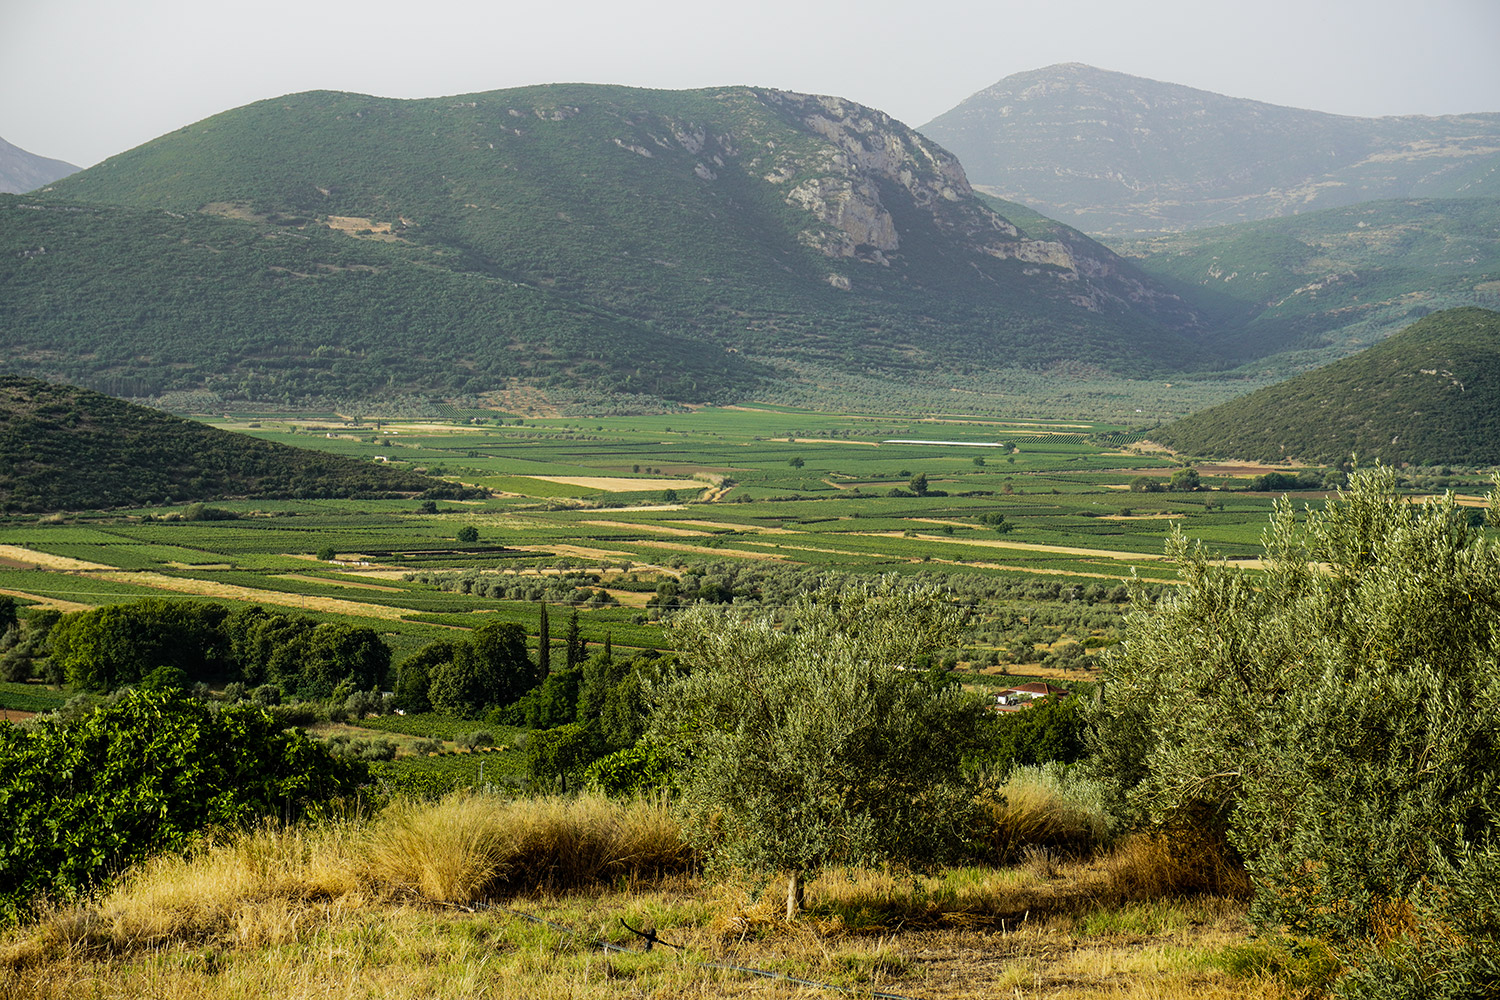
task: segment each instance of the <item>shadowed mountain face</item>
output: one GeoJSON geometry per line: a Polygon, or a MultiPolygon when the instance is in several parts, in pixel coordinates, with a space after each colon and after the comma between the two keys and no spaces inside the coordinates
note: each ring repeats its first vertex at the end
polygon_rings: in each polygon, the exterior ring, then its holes
{"type": "Polygon", "coordinates": [[[1016,201],[1098,236],[1131,237],[1274,217],[1377,199],[1500,196],[1500,113],[1425,117],[1356,118],[1280,107],[1074,64],[1065,64],[1007,77],[919,129],[958,155],[977,188],[1016,201]]]}
{"type": "Polygon", "coordinates": [[[1476,307],[1437,312],[1357,355],[1193,415],[1152,433],[1151,438],[1188,455],[1278,462],[1302,460],[1335,464],[1356,455],[1359,462],[1411,463],[1421,465],[1500,465],[1500,313],[1476,307]]]}
{"type": "Polygon", "coordinates": [[[63,161],[39,156],[0,139],[0,193],[20,193],[30,191],[77,172],[79,168],[63,161]]]}
{"type": "Polygon", "coordinates": [[[0,512],[38,512],[132,506],[228,498],[355,497],[410,495],[460,495],[467,491],[417,473],[234,434],[77,387],[0,374],[0,512]]]}
{"type": "Polygon", "coordinates": [[[1128,263],[1088,239],[1030,239],[975,197],[957,160],[947,151],[878,111],[836,99],[745,87],[673,93],[569,84],[411,102],[320,91],[259,102],[188,126],[60,182],[36,201],[0,205],[17,224],[0,227],[16,289],[8,347],[24,371],[66,371],[67,357],[93,356],[91,378],[148,374],[149,389],[230,383],[265,392],[274,365],[279,395],[418,390],[483,392],[508,382],[583,385],[689,400],[732,397],[794,363],[889,376],[910,370],[959,370],[970,365],[1090,365],[1131,372],[1202,364],[1197,313],[1128,263]],[[299,366],[326,367],[334,356],[343,360],[334,380],[312,386],[299,366]],[[84,257],[116,263],[84,281],[72,263],[84,257]],[[66,331],[50,320],[59,304],[79,314],[66,331]],[[110,342],[92,348],[79,329],[112,330],[110,342]]]}

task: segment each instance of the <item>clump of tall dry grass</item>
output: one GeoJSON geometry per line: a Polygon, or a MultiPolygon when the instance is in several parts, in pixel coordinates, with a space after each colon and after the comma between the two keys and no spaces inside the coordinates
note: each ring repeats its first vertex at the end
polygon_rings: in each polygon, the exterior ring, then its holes
{"type": "Polygon", "coordinates": [[[26,932],[0,943],[0,967],[21,968],[60,954],[126,953],[171,942],[227,941],[243,948],[285,944],[343,914],[379,903],[415,898],[438,902],[468,902],[492,892],[571,887],[602,879],[648,877],[687,870],[693,859],[665,802],[654,799],[622,803],[598,797],[508,800],[492,794],[456,794],[434,803],[395,802],[371,823],[331,822],[315,827],[264,828],[235,834],[187,855],[164,855],[148,860],[89,903],[44,910],[26,932]]]}
{"type": "Polygon", "coordinates": [[[1221,834],[1209,827],[1180,827],[1158,832],[1132,834],[1102,861],[1103,879],[1102,898],[1109,903],[1201,895],[1248,899],[1253,889],[1249,875],[1236,854],[1221,834]]]}
{"type": "Polygon", "coordinates": [[[1111,820],[1102,800],[1102,790],[1095,782],[1079,778],[1056,764],[1016,768],[1002,787],[998,798],[984,804],[990,825],[986,837],[994,862],[1007,863],[1021,859],[1028,850],[1045,849],[1049,855],[1086,856],[1106,845],[1111,833],[1111,820]]]}
{"type": "Polygon", "coordinates": [[[507,800],[488,794],[450,796],[436,803],[395,803],[371,827],[364,851],[364,872],[372,883],[437,901],[467,902],[501,888],[516,890],[566,888],[620,876],[649,876],[687,870],[692,859],[666,801],[658,799],[621,803],[599,796],[559,799],[507,800]]]}

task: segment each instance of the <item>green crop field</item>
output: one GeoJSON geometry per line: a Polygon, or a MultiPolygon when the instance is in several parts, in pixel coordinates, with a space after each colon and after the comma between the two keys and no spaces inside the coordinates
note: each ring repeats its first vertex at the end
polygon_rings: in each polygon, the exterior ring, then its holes
{"type": "MultiPolygon", "coordinates": [[[[1120,425],[1019,419],[820,412],[780,406],[742,406],[653,415],[515,418],[492,413],[480,424],[264,417],[232,429],[369,461],[386,461],[504,490],[485,501],[295,500],[221,502],[233,520],[179,521],[180,507],[0,519],[0,589],[23,604],[76,608],[164,595],[278,606],[380,629],[399,659],[426,642],[489,620],[516,622],[535,637],[542,603],[554,604],[553,624],[576,607],[584,639],[631,649],[665,645],[658,620],[671,598],[772,602],[833,575],[895,573],[944,583],[994,611],[1007,603],[994,595],[1028,581],[1050,588],[1112,588],[1133,574],[1148,582],[1169,583],[1174,573],[1160,555],[1172,526],[1230,559],[1255,556],[1274,497],[1244,491],[1255,469],[1204,467],[1199,491],[1143,492],[1142,483],[1163,485],[1180,466],[1159,454],[1121,450],[1138,436],[1120,425]],[[326,546],[336,552],[333,562],[315,557],[326,546]],[[458,540],[467,527],[478,539],[458,540]]],[[[1453,485],[1478,492],[1483,481],[1459,471],[1453,485]]]]}

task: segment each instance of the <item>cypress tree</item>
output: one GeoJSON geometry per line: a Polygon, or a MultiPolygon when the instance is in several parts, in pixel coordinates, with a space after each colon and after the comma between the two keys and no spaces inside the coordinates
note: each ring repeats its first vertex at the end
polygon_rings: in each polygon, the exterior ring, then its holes
{"type": "Polygon", "coordinates": [[[548,612],[545,601],[539,602],[540,608],[540,622],[538,640],[538,668],[539,678],[543,680],[550,674],[550,642],[548,612]]]}

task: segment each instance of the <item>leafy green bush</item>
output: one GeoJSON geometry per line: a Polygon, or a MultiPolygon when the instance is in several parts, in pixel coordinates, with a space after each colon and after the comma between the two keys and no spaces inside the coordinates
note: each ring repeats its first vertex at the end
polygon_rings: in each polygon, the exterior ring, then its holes
{"type": "Polygon", "coordinates": [[[22,919],[38,895],[70,898],[151,853],[181,848],[210,827],[241,825],[264,816],[292,817],[355,788],[364,773],[358,766],[337,762],[321,747],[298,732],[284,730],[262,710],[246,705],[214,708],[178,692],[133,692],[74,721],[46,720],[28,729],[0,724],[0,828],[6,831],[0,858],[0,920],[22,919]]]}
{"type": "MultiPolygon", "coordinates": [[[[1349,489],[1300,520],[1283,497],[1266,540],[1267,572],[1257,577],[1216,562],[1175,533],[1168,547],[1185,585],[1129,616],[1125,640],[1110,651],[1102,704],[1092,713],[1099,768],[1132,816],[1161,821],[1193,813],[1221,825],[1254,874],[1258,919],[1341,944],[1377,937],[1400,938],[1408,948],[1436,948],[1432,939],[1388,918],[1417,899],[1450,900],[1462,891],[1471,857],[1490,858],[1500,844],[1500,738],[1493,721],[1500,709],[1500,629],[1500,547],[1476,528],[1451,497],[1414,505],[1396,492],[1392,470],[1378,468],[1351,475],[1349,489]]],[[[1459,950],[1479,947],[1483,934],[1450,921],[1459,950]]],[[[1500,510],[1500,494],[1491,494],[1491,511],[1500,510]]]]}

